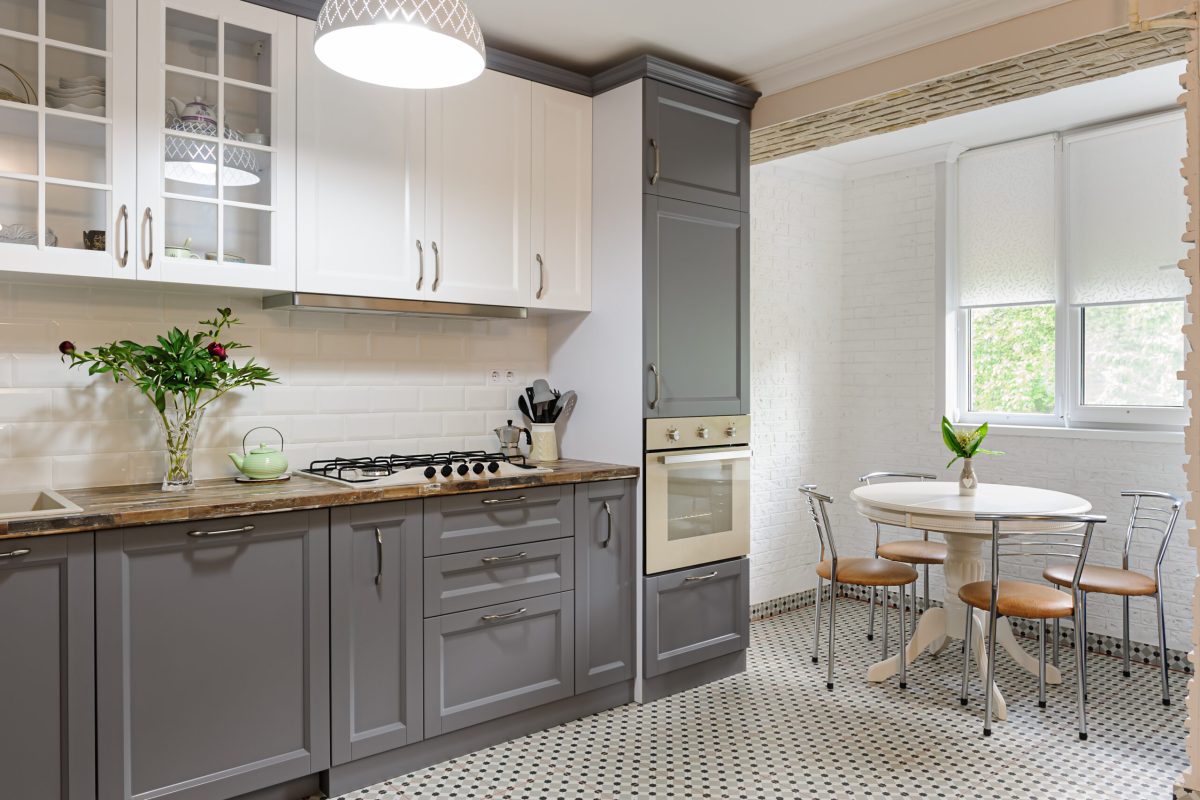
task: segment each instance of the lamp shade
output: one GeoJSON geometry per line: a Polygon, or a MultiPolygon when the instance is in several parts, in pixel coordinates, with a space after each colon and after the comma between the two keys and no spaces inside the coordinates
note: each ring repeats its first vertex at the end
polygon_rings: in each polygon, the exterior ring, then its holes
{"type": "Polygon", "coordinates": [[[326,66],[349,77],[369,83],[399,88],[428,89],[458,85],[477,78],[485,67],[485,49],[481,29],[464,0],[325,0],[318,17],[314,45],[315,54],[326,66]]]}

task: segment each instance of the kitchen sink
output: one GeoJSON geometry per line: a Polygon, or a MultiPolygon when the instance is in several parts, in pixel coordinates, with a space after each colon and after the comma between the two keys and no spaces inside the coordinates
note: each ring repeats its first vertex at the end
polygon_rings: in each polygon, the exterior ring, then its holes
{"type": "Polygon", "coordinates": [[[48,490],[30,490],[15,492],[0,492],[0,521],[55,516],[82,512],[81,508],[56,492],[48,490]]]}

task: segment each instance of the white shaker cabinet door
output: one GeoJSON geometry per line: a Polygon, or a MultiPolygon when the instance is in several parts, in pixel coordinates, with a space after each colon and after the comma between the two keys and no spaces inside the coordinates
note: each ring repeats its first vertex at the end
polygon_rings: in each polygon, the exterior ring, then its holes
{"type": "Polygon", "coordinates": [[[532,220],[531,307],[551,310],[590,311],[591,305],[592,98],[534,83],[532,118],[532,220]]]}
{"type": "Polygon", "coordinates": [[[532,82],[497,72],[486,71],[477,79],[462,86],[428,92],[427,101],[427,236],[430,241],[426,257],[427,276],[432,254],[434,271],[429,300],[511,306],[527,306],[530,300],[531,110],[532,82]]]}
{"type": "Polygon", "coordinates": [[[297,200],[298,260],[297,289],[308,292],[409,299],[430,297],[433,278],[433,256],[424,231],[425,189],[425,92],[377,86],[343,76],[319,62],[312,50],[314,22],[300,19],[298,31],[298,163],[297,200]]]}

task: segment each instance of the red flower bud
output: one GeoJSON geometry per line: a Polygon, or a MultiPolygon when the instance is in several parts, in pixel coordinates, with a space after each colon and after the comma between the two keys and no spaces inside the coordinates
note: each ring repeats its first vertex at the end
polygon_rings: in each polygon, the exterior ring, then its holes
{"type": "Polygon", "coordinates": [[[68,340],[65,340],[58,345],[59,352],[65,355],[72,354],[75,352],[75,345],[68,340]]]}
{"type": "Polygon", "coordinates": [[[217,342],[212,342],[207,348],[209,355],[219,361],[224,362],[227,358],[227,353],[225,348],[217,342]]]}

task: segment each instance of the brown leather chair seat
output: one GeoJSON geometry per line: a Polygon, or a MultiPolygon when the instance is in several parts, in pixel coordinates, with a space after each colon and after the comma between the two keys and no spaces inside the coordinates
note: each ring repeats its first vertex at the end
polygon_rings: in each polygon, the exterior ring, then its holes
{"type": "MultiPolygon", "coordinates": [[[[1134,571],[1102,566],[1085,565],[1081,575],[1080,589],[1085,592],[1094,592],[1122,596],[1153,596],[1157,591],[1157,583],[1153,578],[1134,571]]],[[[1047,567],[1042,574],[1045,579],[1059,586],[1071,587],[1074,576],[1074,565],[1058,564],[1047,567]]]]}
{"type": "MultiPolygon", "coordinates": [[[[1050,586],[1022,581],[1006,580],[1001,579],[998,584],[997,611],[1000,616],[1033,619],[1052,619],[1072,616],[1074,609],[1071,593],[1060,591],[1050,586]]],[[[958,595],[963,602],[980,610],[989,611],[991,602],[991,581],[976,581],[960,587],[958,595]]]]}
{"type": "MultiPolygon", "coordinates": [[[[917,573],[912,567],[890,560],[860,557],[839,558],[837,579],[839,583],[867,586],[904,586],[917,580],[917,573]]],[[[816,568],[818,576],[826,580],[832,579],[832,560],[826,560],[819,563],[816,568]]]]}
{"type": "Polygon", "coordinates": [[[893,561],[919,565],[932,564],[943,564],[947,557],[947,548],[945,543],[915,539],[896,541],[879,545],[877,552],[879,557],[893,561]]]}

